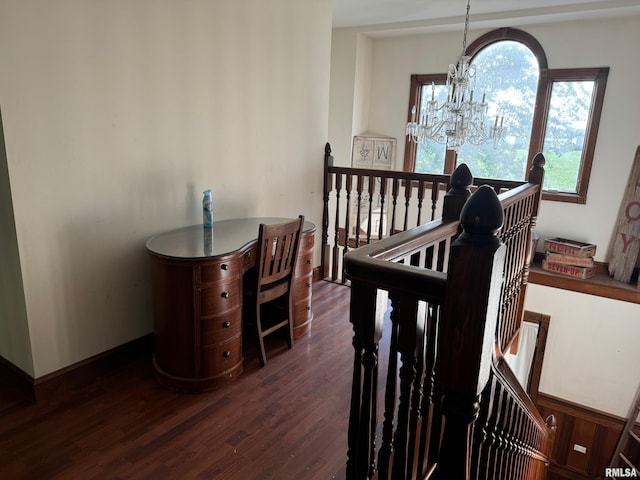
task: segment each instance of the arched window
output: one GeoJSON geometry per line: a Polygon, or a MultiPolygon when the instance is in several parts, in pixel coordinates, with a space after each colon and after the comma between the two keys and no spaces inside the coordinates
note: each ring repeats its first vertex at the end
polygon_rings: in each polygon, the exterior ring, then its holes
{"type": "MultiPolygon", "coordinates": [[[[464,144],[457,155],[454,151],[445,151],[444,146],[430,141],[417,144],[406,140],[404,170],[430,173],[451,173],[458,163],[467,163],[476,177],[487,178],[525,179],[534,155],[542,150],[547,160],[543,198],[585,204],[590,172],[609,67],[554,70],[549,69],[544,51],[535,38],[525,32],[516,29],[504,28],[485,34],[472,43],[466,50],[477,70],[476,96],[485,95],[490,106],[489,117],[507,125],[507,135],[498,145],[488,144],[478,146],[464,144]]],[[[445,95],[446,74],[432,74],[411,76],[410,108],[431,98],[445,95]]]]}

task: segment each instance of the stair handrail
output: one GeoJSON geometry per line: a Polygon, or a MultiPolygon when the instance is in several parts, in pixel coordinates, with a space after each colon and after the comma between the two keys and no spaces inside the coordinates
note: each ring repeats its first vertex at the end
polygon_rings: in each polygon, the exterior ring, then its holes
{"type": "MultiPolygon", "coordinates": [[[[529,457],[516,463],[520,472],[527,472],[526,479],[539,478],[548,457],[553,428],[553,419],[543,420],[520,385],[508,376],[500,374],[501,356],[496,332],[499,315],[496,303],[487,300],[501,295],[504,260],[507,249],[497,234],[501,224],[500,215],[513,205],[517,209],[520,201],[534,203],[526,228],[519,231],[518,249],[526,252],[526,264],[531,258],[530,244],[542,184],[544,159],[537,157],[529,177],[535,181],[522,184],[498,196],[494,186],[480,187],[469,202],[464,203],[464,211],[460,221],[443,218],[359,248],[345,255],[345,269],[352,286],[351,315],[354,331],[354,376],[349,430],[348,479],[368,479],[380,474],[379,478],[420,478],[423,463],[416,467],[415,461],[409,458],[415,445],[415,432],[401,439],[402,451],[396,446],[395,459],[392,445],[382,445],[387,451],[382,471],[378,472],[376,462],[378,348],[383,328],[383,318],[375,312],[377,289],[383,289],[396,299],[401,311],[414,309],[417,299],[429,302],[441,317],[439,345],[458,345],[454,352],[444,352],[438,358],[438,378],[445,390],[444,410],[447,417],[436,469],[437,478],[451,480],[471,480],[472,444],[474,423],[480,412],[480,396],[490,379],[508,396],[518,418],[529,426],[524,435],[534,432],[533,439],[511,437],[503,442],[509,445],[509,454],[523,452],[529,457]],[[448,249],[450,271],[426,269],[412,264],[412,258],[428,245],[451,242],[458,236],[460,223],[466,230],[448,249]],[[473,279],[484,286],[474,306],[453,297],[457,285],[473,285],[473,279]],[[472,315],[460,309],[463,304],[477,313],[472,315]],[[472,374],[460,373],[462,363],[472,374]],[[473,322],[473,317],[486,318],[487,322],[473,322]],[[446,358],[452,353],[461,355],[460,359],[446,358]],[[404,464],[396,469],[398,459],[404,464]],[[457,255],[464,257],[462,261],[455,260],[457,255]]],[[[412,339],[397,348],[412,362],[420,354],[418,345],[413,352],[412,345],[426,327],[417,324],[412,339]]],[[[412,401],[400,387],[400,403],[412,401]]],[[[399,319],[400,329],[412,329],[405,319],[399,319]]],[[[517,273],[526,285],[526,269],[517,273]]],[[[512,336],[517,332],[511,326],[507,335],[512,336]]],[[[523,297],[516,296],[515,302],[523,302],[523,297]]],[[[412,382],[416,380],[415,374],[409,374],[412,382]]],[[[508,315],[518,315],[517,308],[508,315]]],[[[494,402],[487,397],[485,405],[494,402]]],[[[392,392],[391,405],[396,394],[392,392]]]]}
{"type": "MultiPolygon", "coordinates": [[[[468,189],[473,177],[466,167],[459,166],[453,174],[432,174],[371,168],[360,168],[336,165],[332,154],[331,145],[327,142],[325,146],[323,165],[323,205],[321,243],[321,270],[323,278],[329,278],[333,281],[344,281],[340,268],[344,256],[351,249],[360,247],[437,218],[436,212],[440,215],[441,192],[456,192],[457,188],[468,189]],[[360,205],[360,196],[372,191],[382,199],[384,208],[374,214],[369,210],[372,205],[364,206],[361,212],[367,219],[366,232],[362,232],[349,222],[358,217],[355,211],[354,202],[360,205]],[[423,210],[430,210],[429,218],[424,219],[423,210]],[[377,228],[371,224],[378,220],[377,228]],[[415,214],[417,223],[412,223],[415,214]],[[350,232],[355,227],[356,233],[350,232]]],[[[477,178],[474,185],[489,184],[499,193],[526,183],[522,181],[477,178]]],[[[446,195],[442,205],[442,217],[456,219],[468,195],[449,202],[450,206],[448,211],[446,195]]]]}

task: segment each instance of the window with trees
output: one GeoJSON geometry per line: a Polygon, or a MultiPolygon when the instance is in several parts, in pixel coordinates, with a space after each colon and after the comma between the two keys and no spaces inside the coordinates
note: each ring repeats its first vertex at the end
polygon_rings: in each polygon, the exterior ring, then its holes
{"type": "MultiPolygon", "coordinates": [[[[452,173],[458,163],[466,163],[477,177],[486,178],[525,179],[532,159],[537,152],[544,152],[546,160],[543,198],[578,203],[586,203],[588,184],[609,67],[553,70],[548,68],[545,52],[535,38],[520,30],[506,28],[490,32],[479,38],[466,49],[476,67],[478,94],[486,93],[493,111],[489,111],[489,118],[503,117],[508,128],[506,136],[501,143],[476,146],[465,143],[458,152],[446,151],[443,145],[430,141],[416,143],[406,139],[404,170],[428,173],[452,173]]],[[[445,97],[446,74],[412,75],[408,116],[414,105],[421,105],[433,96],[445,97]]]]}

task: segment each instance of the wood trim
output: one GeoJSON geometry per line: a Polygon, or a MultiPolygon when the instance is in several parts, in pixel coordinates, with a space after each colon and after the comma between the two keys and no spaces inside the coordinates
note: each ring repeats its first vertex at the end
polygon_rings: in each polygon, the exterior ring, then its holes
{"type": "Polygon", "coordinates": [[[589,68],[545,69],[544,79],[541,71],[540,80],[536,102],[535,112],[543,116],[539,119],[544,121],[535,132],[537,118],[534,118],[534,131],[532,135],[530,147],[530,154],[539,151],[544,151],[544,143],[546,132],[546,121],[549,115],[550,103],[553,85],[558,82],[581,81],[590,80],[594,82],[594,87],[588,121],[585,131],[585,136],[575,192],[567,192],[544,190],[543,199],[582,204],[586,204],[588,187],[593,160],[609,70],[609,67],[589,68]]]}
{"type": "Polygon", "coordinates": [[[595,276],[589,279],[578,279],[546,271],[541,268],[540,261],[540,253],[536,253],[536,258],[531,266],[528,279],[529,283],[541,285],[617,300],[640,304],[640,290],[636,286],[638,273],[635,273],[630,284],[626,284],[615,280],[607,274],[607,263],[596,262],[597,271],[595,276]]]}
{"type": "Polygon", "coordinates": [[[318,266],[313,268],[312,279],[315,283],[315,281],[319,281],[323,279],[323,270],[322,266],[318,266]]]}
{"type": "MultiPolygon", "coordinates": [[[[416,115],[418,119],[422,99],[421,94],[422,86],[431,83],[438,85],[445,85],[447,78],[447,73],[439,73],[437,74],[411,74],[409,103],[407,112],[407,122],[411,122],[412,116],[411,109],[415,106],[418,111],[416,115]]],[[[415,165],[417,154],[417,144],[405,135],[405,149],[403,166],[403,170],[407,172],[415,172],[415,165]]],[[[449,172],[445,166],[444,173],[452,174],[454,167],[449,172]]]]}
{"type": "MultiPolygon", "coordinates": [[[[125,364],[133,359],[151,355],[153,351],[153,333],[144,336],[121,345],[84,360],[58,370],[36,379],[0,355],[0,389],[10,389],[27,401],[34,402],[38,399],[55,391],[57,386],[70,380],[74,383],[80,383],[87,378],[94,378],[99,375],[105,375],[125,364]]],[[[313,269],[313,281],[318,281],[322,279],[322,270],[320,266],[313,269]]]]}
{"type": "Polygon", "coordinates": [[[26,400],[30,402],[35,401],[35,387],[33,377],[0,355],[0,387],[4,391],[12,391],[26,400]]]}
{"type": "MultiPolygon", "coordinates": [[[[527,169],[531,169],[532,160],[537,153],[542,151],[544,140],[544,133],[547,127],[547,119],[548,106],[550,102],[551,89],[549,88],[550,82],[548,68],[540,68],[532,121],[532,129],[530,139],[528,160],[527,165],[527,169]]],[[[542,200],[546,199],[543,191],[542,200]]]]}
{"type": "Polygon", "coordinates": [[[151,357],[153,350],[153,334],[151,333],[126,343],[41,377],[34,380],[35,394],[36,401],[55,393],[63,384],[65,389],[69,385],[81,385],[98,377],[110,374],[117,369],[135,359],[147,356],[151,357]]]}
{"type": "Polygon", "coordinates": [[[4,358],[0,356],[0,375],[2,387],[12,389],[15,393],[23,396],[26,401],[33,402],[57,392],[59,388],[65,388],[70,384],[82,385],[88,380],[93,380],[97,377],[106,375],[135,359],[151,355],[153,351],[153,333],[144,336],[121,345],[38,378],[34,378],[4,358]]]}
{"type": "Polygon", "coordinates": [[[601,478],[604,473],[604,468],[609,464],[620,434],[625,424],[625,419],[617,416],[544,393],[539,393],[536,405],[544,417],[552,413],[556,418],[558,427],[554,444],[549,479],[585,480],[595,478],[601,478]],[[574,449],[574,443],[586,447],[585,457],[574,449]]]}
{"type": "Polygon", "coordinates": [[[523,321],[538,324],[538,335],[536,341],[536,347],[533,358],[527,386],[527,392],[532,400],[536,402],[539,391],[539,386],[544,358],[544,354],[546,347],[546,343],[550,321],[550,316],[545,314],[525,310],[523,318],[523,321]]]}
{"type": "Polygon", "coordinates": [[[508,39],[521,43],[530,49],[536,57],[541,70],[549,68],[545,52],[540,43],[531,35],[525,31],[509,27],[504,27],[486,33],[475,40],[467,47],[466,54],[473,57],[481,50],[485,47],[497,41],[508,39]]]}
{"type": "Polygon", "coordinates": [[[538,399],[536,403],[538,407],[549,407],[558,408],[567,413],[575,417],[590,421],[606,427],[621,430],[627,420],[625,418],[596,409],[568,400],[548,394],[543,392],[539,392],[538,399]]]}

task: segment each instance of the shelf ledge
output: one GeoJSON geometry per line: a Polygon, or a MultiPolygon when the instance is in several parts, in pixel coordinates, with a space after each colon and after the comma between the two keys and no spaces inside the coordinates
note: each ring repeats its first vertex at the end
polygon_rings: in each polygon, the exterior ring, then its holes
{"type": "Polygon", "coordinates": [[[537,258],[531,266],[529,276],[529,283],[567,290],[622,301],[640,304],[640,289],[636,288],[636,283],[625,284],[615,280],[608,275],[606,264],[602,263],[597,264],[597,272],[594,277],[587,279],[580,279],[550,272],[542,269],[540,261],[537,258]]]}

